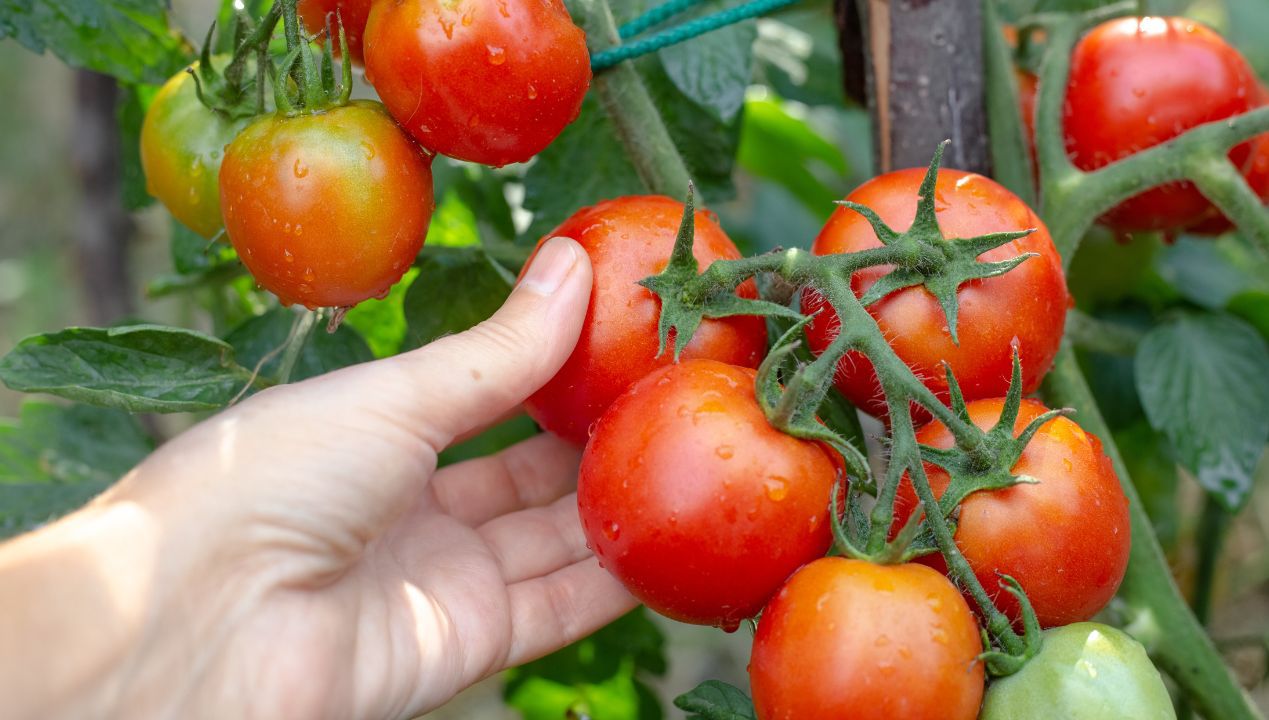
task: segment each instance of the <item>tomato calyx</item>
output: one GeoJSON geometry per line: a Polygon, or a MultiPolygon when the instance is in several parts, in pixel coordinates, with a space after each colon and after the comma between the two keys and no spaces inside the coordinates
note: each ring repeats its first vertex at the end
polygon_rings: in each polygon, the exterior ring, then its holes
{"type": "MultiPolygon", "coordinates": [[[[297,0],[282,0],[281,5],[288,50],[273,78],[275,101],[278,112],[288,117],[304,114],[316,114],[347,105],[352,97],[352,61],[342,60],[340,77],[336,78],[334,70],[334,50],[331,43],[324,43],[321,52],[320,68],[312,52],[311,42],[319,36],[309,37],[304,34],[297,13],[297,0]],[[295,89],[294,98],[290,93],[293,81],[295,89]]],[[[323,34],[329,36],[338,33],[340,57],[349,58],[347,35],[339,13],[333,13],[334,27],[331,14],[327,16],[327,26],[323,34]]]]}
{"type": "Polygon", "coordinates": [[[656,294],[661,300],[658,334],[659,343],[657,358],[664,353],[673,333],[673,357],[676,362],[704,318],[718,318],[742,315],[781,317],[800,319],[800,314],[786,306],[767,301],[742,298],[736,294],[736,288],[754,272],[736,272],[724,274],[716,263],[701,274],[693,252],[695,225],[694,185],[689,183],[684,202],[684,212],[669,262],[661,273],[640,280],[639,284],[656,294]]]}
{"type": "MultiPolygon", "coordinates": [[[[990,675],[994,677],[1003,677],[1014,674],[1023,668],[1027,662],[1041,652],[1043,644],[1043,632],[1035,611],[1026,594],[1017,580],[1011,576],[1001,574],[1000,579],[1001,588],[1015,597],[1020,605],[1024,628],[1022,649],[1018,652],[1010,652],[1006,650],[986,650],[978,656],[984,662],[990,675]]],[[[983,644],[987,649],[992,647],[988,634],[983,630],[983,644]]]]}
{"type": "Polygon", "coordinates": [[[211,111],[230,121],[253,117],[264,112],[264,87],[266,83],[263,71],[268,65],[268,41],[281,16],[281,9],[274,5],[257,26],[245,12],[238,11],[234,17],[233,35],[234,53],[222,71],[216,71],[212,54],[212,40],[218,27],[215,21],[211,24],[200,49],[199,60],[185,69],[194,82],[197,99],[211,111]]]}
{"type": "Polygon", "coordinates": [[[921,284],[937,299],[948,321],[948,331],[954,343],[959,344],[957,325],[958,306],[957,291],[963,284],[1004,274],[1037,254],[1025,253],[1004,261],[980,262],[977,258],[985,252],[1033,233],[1037,228],[993,233],[975,237],[952,239],[945,238],[936,218],[935,205],[936,200],[935,185],[944,150],[950,141],[944,140],[937,148],[920,187],[916,215],[909,229],[901,233],[891,228],[870,208],[848,200],[837,201],[841,205],[857,212],[868,220],[881,244],[900,250],[894,269],[871,286],[859,300],[865,307],[874,304],[894,292],[921,284]]]}

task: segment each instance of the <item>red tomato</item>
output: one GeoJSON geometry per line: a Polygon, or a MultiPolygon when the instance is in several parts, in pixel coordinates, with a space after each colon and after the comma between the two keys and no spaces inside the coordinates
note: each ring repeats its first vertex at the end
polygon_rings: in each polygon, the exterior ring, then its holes
{"type": "MultiPolygon", "coordinates": [[[[372,2],[368,0],[298,0],[297,9],[308,32],[315,34],[323,32],[326,28],[326,15],[338,12],[339,17],[342,22],[348,46],[349,54],[354,62],[359,64],[363,63],[363,38],[372,2]]],[[[338,26],[332,17],[331,28],[335,35],[333,46],[338,52],[338,26]]]]}
{"type": "MultiPolygon", "coordinates": [[[[1027,252],[1040,253],[1002,276],[965,283],[957,292],[959,345],[952,343],[943,311],[934,296],[921,286],[900,290],[868,307],[897,355],[942,399],[949,397],[942,361],[950,362],[967,400],[1004,395],[1009,387],[1014,347],[1020,352],[1025,392],[1032,392],[1050,367],[1060,343],[1069,299],[1059,256],[1042,221],[1021,200],[1000,185],[980,175],[941,169],[936,184],[936,217],[946,237],[961,238],[997,232],[1037,228],[1033,234],[980,255],[983,261],[1002,261],[1027,252]]],[[[914,218],[923,169],[911,169],[884,174],[858,187],[847,199],[870,207],[895,230],[907,230],[914,218]]],[[[817,255],[857,251],[882,246],[868,222],[858,213],[843,207],[835,211],[815,241],[812,250],[817,255]]],[[[886,408],[872,364],[860,353],[848,353],[839,366],[836,385],[855,405],[876,416],[885,416],[886,408]]],[[[812,291],[803,294],[803,312],[818,313],[807,329],[810,347],[818,355],[839,335],[840,320],[819,294],[812,291]]],[[[852,288],[860,297],[891,268],[875,267],[855,273],[852,288]]],[[[913,417],[927,418],[922,410],[913,417]]]]}
{"type": "MultiPolygon", "coordinates": [[[[1089,619],[1102,609],[1116,593],[1127,566],[1130,544],[1130,523],[1127,503],[1110,460],[1104,455],[1100,441],[1066,417],[1057,417],[1042,426],[1013,467],[1013,473],[1038,479],[1039,483],[971,494],[961,505],[955,540],[978,578],[1002,611],[1018,622],[1021,610],[1013,596],[999,588],[999,572],[1014,577],[1027,593],[1043,627],[1053,627],[1089,619]]],[[[967,404],[972,421],[985,431],[999,420],[1003,399],[989,399],[967,404]]],[[[917,442],[937,448],[951,448],[954,442],[950,431],[935,421],[917,432],[917,442]]],[[[905,480],[896,502],[896,528],[902,525],[919,504],[910,482],[905,480]]],[[[1029,422],[1048,410],[1034,400],[1024,400],[1014,431],[1019,434],[1029,422]]],[[[940,497],[950,483],[947,474],[938,467],[925,467],[934,493],[940,497]]],[[[925,556],[921,561],[943,572],[946,567],[940,554],[925,556]]]]}
{"type": "Polygon", "coordinates": [[[366,76],[394,117],[427,148],[454,158],[496,166],[526,161],[546,147],[578,115],[592,76],[584,32],[573,23],[561,0],[384,0],[374,6],[366,32],[366,76]]]}
{"type": "MultiPolygon", "coordinates": [[[[594,279],[587,316],[575,349],[556,376],[525,402],[531,417],[549,431],[579,444],[585,443],[590,427],[625,388],[652,370],[673,363],[672,347],[657,358],[660,299],[636,282],[662,271],[668,262],[684,209],[681,202],[660,196],[631,196],[607,201],[579,211],[545,237],[566,236],[577,240],[587,252],[593,265],[594,279]]],[[[765,320],[754,315],[704,320],[681,355],[681,359],[706,358],[756,369],[766,350],[765,320]]],[[[739,252],[709,212],[696,212],[694,254],[702,269],[718,259],[738,259],[739,252]]],[[[758,291],[751,280],[738,287],[740,297],[755,298],[758,291]]]]}
{"type": "MultiPolygon", "coordinates": [[[[1083,37],[1074,50],[1064,112],[1066,148],[1077,168],[1092,170],[1172,138],[1193,127],[1251,110],[1257,100],[1257,80],[1243,56],[1214,32],[1191,20],[1174,17],[1124,17],[1102,23],[1083,37]]],[[[1110,226],[1121,231],[1179,229],[1199,221],[1210,209],[1210,202],[1189,183],[1172,183],[1141,193],[1118,206],[1102,219],[1110,226]]],[[[1230,156],[1238,166],[1247,160],[1249,144],[1236,147],[1230,156]]]]}
{"type": "Polygon", "coordinates": [[[219,178],[220,196],[228,237],[255,279],[287,305],[300,303],[308,307],[343,307],[386,294],[408,269],[423,244],[433,207],[431,161],[397,126],[377,102],[359,101],[320,113],[286,117],[280,114],[265,116],[246,128],[227,148],[219,178]]]}
{"type": "Polygon", "coordinates": [[[583,529],[600,562],[636,596],[652,609],[680,621],[734,629],[744,619],[755,615],[786,578],[802,564],[823,556],[832,541],[828,513],[831,487],[837,472],[834,460],[821,445],[792,437],[771,427],[754,396],[755,371],[710,360],[690,360],[653,371],[616,400],[600,421],[583,454],[578,484],[578,503],[583,529]]]}
{"type": "Polygon", "coordinates": [[[795,573],[764,610],[754,642],[748,673],[758,720],[802,720],[840,718],[864,720],[974,720],[984,691],[984,670],[977,658],[982,649],[978,626],[966,602],[947,579],[921,565],[882,566],[836,557],[817,560],[795,573]]]}

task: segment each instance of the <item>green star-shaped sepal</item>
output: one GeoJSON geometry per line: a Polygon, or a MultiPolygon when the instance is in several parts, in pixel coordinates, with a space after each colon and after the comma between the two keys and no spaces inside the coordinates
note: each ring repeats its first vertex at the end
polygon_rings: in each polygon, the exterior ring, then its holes
{"type": "Polygon", "coordinates": [[[801,315],[788,307],[772,302],[742,298],[735,294],[736,287],[746,278],[741,273],[729,278],[712,265],[703,275],[693,254],[694,234],[694,188],[689,183],[683,217],[668,265],[660,274],[646,277],[638,283],[655,294],[662,300],[658,328],[659,342],[658,357],[665,352],[672,331],[674,336],[673,356],[676,362],[704,318],[717,318],[740,315],[771,316],[801,319],[801,315]]]}
{"type": "Polygon", "coordinates": [[[901,233],[890,227],[870,208],[850,201],[838,203],[859,213],[869,222],[880,242],[885,246],[907,245],[910,250],[908,261],[901,263],[871,286],[860,300],[866,306],[876,302],[898,290],[923,284],[941,305],[948,322],[948,330],[954,343],[959,343],[957,324],[958,308],[956,293],[960,286],[972,280],[989,278],[1006,273],[1037,253],[1028,253],[1000,262],[980,262],[977,258],[985,252],[1031,234],[1035,229],[1000,232],[964,239],[945,239],[938,224],[935,209],[935,186],[944,150],[949,141],[945,141],[938,146],[920,187],[916,215],[910,229],[901,233]]]}
{"type": "MultiPolygon", "coordinates": [[[[984,661],[991,677],[1003,677],[1017,672],[1042,649],[1043,635],[1039,621],[1033,607],[1023,589],[1016,579],[1003,573],[1000,577],[1000,587],[1014,596],[1018,601],[1021,608],[1024,628],[1022,651],[1016,655],[1000,650],[987,650],[979,655],[979,659],[984,661]]],[[[987,631],[983,631],[983,646],[987,648],[992,647],[987,631]]]]}

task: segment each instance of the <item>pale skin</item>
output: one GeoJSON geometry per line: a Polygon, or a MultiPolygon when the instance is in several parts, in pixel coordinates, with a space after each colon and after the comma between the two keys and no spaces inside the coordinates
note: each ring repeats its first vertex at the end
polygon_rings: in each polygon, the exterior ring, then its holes
{"type": "Polygon", "coordinates": [[[6,718],[410,718],[439,706],[473,682],[583,638],[636,604],[589,552],[579,525],[574,492],[580,450],[549,435],[536,436],[496,455],[435,470],[438,451],[506,416],[553,375],[574,347],[584,316],[592,278],[586,254],[572,240],[551,240],[501,310],[476,328],[402,355],[262,392],[173,439],[83,511],[0,546],[0,690],[6,718]]]}

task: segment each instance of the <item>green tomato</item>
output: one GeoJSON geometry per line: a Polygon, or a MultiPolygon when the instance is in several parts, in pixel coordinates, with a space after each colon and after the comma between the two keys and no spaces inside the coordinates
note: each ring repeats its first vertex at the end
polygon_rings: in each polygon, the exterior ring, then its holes
{"type": "Polygon", "coordinates": [[[1160,675],[1149,659],[1142,645],[1120,630],[1100,623],[1081,622],[1045,631],[1042,650],[1016,674],[994,681],[986,692],[979,720],[1175,720],[1176,714],[1160,675]]]}
{"type": "Polygon", "coordinates": [[[183,69],[175,75],[160,89],[146,113],[141,132],[140,155],[148,192],[165,205],[176,219],[201,236],[209,239],[218,233],[223,225],[219,198],[218,175],[225,148],[249,122],[252,118],[230,119],[207,108],[198,100],[194,79],[183,69]]]}

